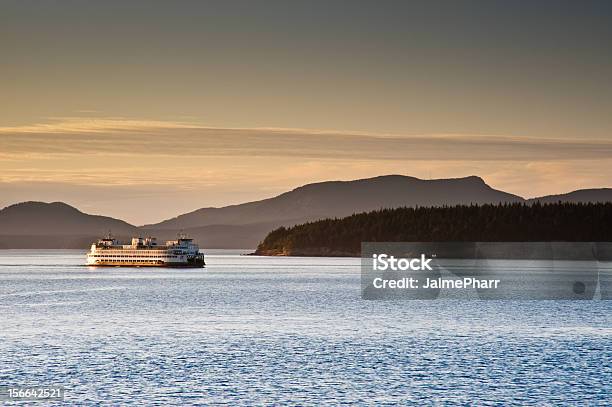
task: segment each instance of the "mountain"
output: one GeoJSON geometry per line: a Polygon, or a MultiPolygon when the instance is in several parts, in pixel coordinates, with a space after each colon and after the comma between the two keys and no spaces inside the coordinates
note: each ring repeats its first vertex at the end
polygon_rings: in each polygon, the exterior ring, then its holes
{"type": "Polygon", "coordinates": [[[269,199],[219,208],[204,208],[152,225],[144,225],[144,229],[166,229],[175,230],[212,225],[240,225],[262,223],[269,223],[279,225],[289,225],[331,217],[341,217],[382,208],[392,208],[404,206],[435,206],[465,204],[477,204],[507,202],[523,202],[524,198],[490,188],[481,178],[475,176],[453,179],[424,180],[412,177],[397,175],[389,175],[351,181],[333,181],[309,184],[269,199]]]}
{"type": "Polygon", "coordinates": [[[564,194],[552,195],[529,199],[528,202],[554,203],[559,202],[583,203],[612,202],[612,188],[601,188],[597,189],[588,189],[578,190],[564,194]]]}
{"type": "Polygon", "coordinates": [[[0,210],[0,248],[81,248],[86,247],[94,240],[111,230],[115,235],[123,237],[138,233],[138,229],[134,226],[122,221],[110,217],[86,214],[71,206],[61,202],[46,203],[42,202],[25,202],[13,205],[0,210]]]}
{"type": "Polygon", "coordinates": [[[333,181],[309,184],[269,199],[218,208],[204,208],[155,224],[138,227],[110,217],[86,214],[71,206],[61,202],[46,203],[40,202],[26,202],[10,206],[0,210],[0,248],[87,248],[90,243],[111,230],[119,239],[125,239],[133,235],[153,235],[162,240],[175,238],[177,232],[182,231],[196,239],[203,248],[254,248],[262,241],[268,232],[281,226],[287,227],[326,218],[343,217],[384,208],[441,206],[445,205],[529,202],[612,202],[612,189],[592,189],[575,191],[567,194],[541,197],[526,201],[521,197],[491,188],[480,178],[475,176],[452,179],[422,180],[417,178],[397,175],[390,175],[351,181],[333,181]]]}

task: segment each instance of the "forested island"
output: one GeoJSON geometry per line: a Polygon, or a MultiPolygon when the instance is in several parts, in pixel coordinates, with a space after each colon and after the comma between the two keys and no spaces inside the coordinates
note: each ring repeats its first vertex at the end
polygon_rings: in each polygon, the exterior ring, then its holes
{"type": "Polygon", "coordinates": [[[414,242],[514,242],[557,241],[575,242],[612,241],[612,203],[562,203],[542,204],[537,202],[532,204],[516,203],[439,207],[427,207],[386,209],[356,214],[343,218],[328,219],[297,225],[289,228],[281,227],[269,233],[254,254],[259,255],[313,256],[360,256],[361,242],[391,242],[395,241],[414,242]]]}

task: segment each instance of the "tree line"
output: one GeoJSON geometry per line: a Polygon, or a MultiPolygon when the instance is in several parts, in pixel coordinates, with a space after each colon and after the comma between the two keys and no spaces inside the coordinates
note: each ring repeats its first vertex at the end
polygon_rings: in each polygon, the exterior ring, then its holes
{"type": "Polygon", "coordinates": [[[269,233],[258,247],[256,254],[307,254],[311,255],[344,254],[359,254],[361,242],[391,241],[423,242],[477,241],[481,242],[554,241],[612,241],[612,203],[506,203],[502,204],[470,205],[385,209],[356,214],[343,218],[326,219],[288,227],[281,227],[269,233]]]}

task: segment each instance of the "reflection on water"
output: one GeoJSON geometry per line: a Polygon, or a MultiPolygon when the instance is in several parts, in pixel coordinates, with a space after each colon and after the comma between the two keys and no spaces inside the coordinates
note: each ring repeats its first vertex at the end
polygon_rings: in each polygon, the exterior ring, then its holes
{"type": "Polygon", "coordinates": [[[205,270],[113,269],[89,269],[81,266],[83,254],[76,251],[0,251],[0,356],[0,384],[64,384],[67,400],[83,405],[104,401],[115,404],[165,404],[186,405],[202,403],[252,404],[289,402],[298,403],[350,403],[453,402],[483,404],[605,404],[612,389],[612,301],[483,301],[448,299],[432,301],[367,301],[360,298],[360,259],[308,258],[258,258],[225,251],[208,256],[205,270]]]}

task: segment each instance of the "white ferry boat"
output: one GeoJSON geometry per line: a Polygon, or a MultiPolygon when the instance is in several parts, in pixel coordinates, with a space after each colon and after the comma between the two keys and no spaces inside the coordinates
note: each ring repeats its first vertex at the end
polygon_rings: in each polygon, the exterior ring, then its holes
{"type": "Polygon", "coordinates": [[[155,237],[132,237],[131,244],[125,245],[110,236],[99,240],[91,245],[90,251],[87,255],[87,266],[111,266],[118,267],[122,266],[139,267],[186,267],[199,268],[205,266],[204,254],[200,252],[199,247],[192,239],[181,236],[176,240],[166,241],[164,245],[158,245],[155,237]]]}

